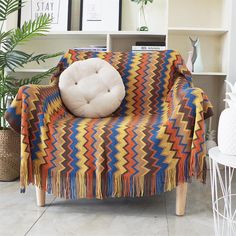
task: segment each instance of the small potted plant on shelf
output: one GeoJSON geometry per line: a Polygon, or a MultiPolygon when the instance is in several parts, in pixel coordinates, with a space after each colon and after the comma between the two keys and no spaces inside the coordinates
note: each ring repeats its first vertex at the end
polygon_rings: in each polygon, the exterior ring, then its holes
{"type": "Polygon", "coordinates": [[[19,10],[22,6],[19,0],[1,0],[0,3],[0,181],[9,181],[15,179],[19,176],[20,148],[20,136],[10,129],[9,130],[8,125],[4,117],[4,113],[16,94],[20,86],[31,83],[32,84],[38,84],[44,78],[49,76],[56,68],[51,68],[45,72],[32,77],[20,80],[13,76],[16,69],[24,67],[27,63],[34,62],[40,63],[46,61],[47,59],[57,57],[63,53],[47,54],[33,54],[35,53],[28,54],[18,49],[17,47],[35,37],[41,36],[50,29],[51,19],[48,15],[43,15],[32,21],[25,22],[22,27],[7,31],[4,31],[4,24],[6,21],[9,14],[19,10]]]}
{"type": "Polygon", "coordinates": [[[145,6],[149,3],[153,3],[153,0],[130,0],[133,2],[137,3],[139,6],[138,23],[138,25],[137,30],[140,31],[148,31],[149,29],[147,25],[147,18],[145,12],[145,6]]]}

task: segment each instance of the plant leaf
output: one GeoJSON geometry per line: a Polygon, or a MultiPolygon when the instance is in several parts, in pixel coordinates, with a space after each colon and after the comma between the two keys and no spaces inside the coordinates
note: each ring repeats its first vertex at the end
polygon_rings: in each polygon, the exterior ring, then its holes
{"type": "Polygon", "coordinates": [[[49,31],[52,20],[47,14],[45,14],[32,21],[25,22],[21,28],[18,28],[14,30],[8,39],[3,44],[3,48],[8,51],[12,50],[18,45],[28,41],[33,38],[44,35],[45,33],[49,31]]]}
{"type": "Polygon", "coordinates": [[[30,58],[29,62],[38,62],[36,63],[40,64],[40,62],[44,62],[48,59],[54,58],[58,56],[60,56],[64,54],[64,52],[57,52],[59,53],[49,54],[43,54],[35,55],[34,57],[34,55],[30,58]]]}
{"type": "Polygon", "coordinates": [[[18,0],[1,0],[0,3],[0,21],[2,21],[6,20],[7,16],[12,13],[18,10],[22,7],[22,2],[18,0]]]}
{"type": "Polygon", "coordinates": [[[33,54],[28,54],[21,51],[16,50],[12,50],[14,51],[6,52],[0,51],[0,66],[3,70],[3,68],[7,68],[11,70],[12,71],[14,71],[16,68],[23,67],[24,64],[28,63],[32,55],[33,54]]]}
{"type": "Polygon", "coordinates": [[[12,31],[13,30],[10,30],[6,32],[0,32],[0,44],[4,43],[9,37],[11,35],[12,31]]]}
{"type": "Polygon", "coordinates": [[[17,85],[18,87],[29,84],[39,84],[42,80],[50,75],[56,71],[57,67],[52,67],[54,68],[49,69],[45,72],[38,74],[30,78],[28,78],[22,79],[17,81],[17,85]]]}

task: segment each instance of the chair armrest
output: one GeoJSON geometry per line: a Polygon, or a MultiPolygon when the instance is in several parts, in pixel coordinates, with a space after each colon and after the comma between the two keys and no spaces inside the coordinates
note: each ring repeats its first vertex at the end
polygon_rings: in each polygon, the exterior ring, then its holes
{"type": "Polygon", "coordinates": [[[213,111],[212,106],[205,93],[199,88],[195,88],[184,78],[180,75],[175,81],[166,98],[166,104],[168,107],[168,114],[166,118],[169,129],[168,133],[173,141],[177,151],[179,150],[178,171],[178,182],[181,183],[188,181],[193,176],[195,176],[203,182],[205,182],[206,167],[205,158],[206,154],[205,139],[205,119],[213,115],[213,111]],[[185,140],[182,145],[182,139],[186,139],[185,140]],[[181,155],[185,156],[183,159],[181,155]]]}
{"type": "Polygon", "coordinates": [[[213,115],[213,107],[207,96],[203,91],[202,89],[195,87],[194,87],[182,77],[178,77],[172,87],[167,96],[166,101],[172,108],[171,111],[173,111],[175,107],[180,105],[184,106],[188,109],[187,107],[193,106],[199,110],[201,113],[201,109],[205,120],[213,115]]]}
{"type": "Polygon", "coordinates": [[[21,87],[11,105],[7,110],[5,114],[6,119],[14,130],[21,134],[21,165],[20,172],[21,192],[24,192],[27,184],[33,183],[40,187],[40,183],[36,177],[39,175],[39,164],[37,165],[32,161],[36,158],[39,162],[43,161],[43,153],[45,152],[44,148],[37,144],[41,142],[39,139],[44,139],[50,128],[50,124],[59,119],[67,114],[67,111],[62,102],[58,86],[55,82],[49,85],[27,85],[21,87]],[[33,145],[37,151],[31,152],[30,149],[33,145]]]}
{"type": "Polygon", "coordinates": [[[66,110],[62,102],[58,86],[56,83],[53,83],[49,85],[35,85],[31,84],[20,87],[18,92],[12,103],[5,113],[5,118],[9,124],[16,132],[20,133],[22,129],[27,122],[30,126],[31,121],[35,122],[39,122],[41,115],[47,123],[52,119],[52,114],[57,112],[58,110],[62,110],[61,113],[62,115],[66,110]]]}

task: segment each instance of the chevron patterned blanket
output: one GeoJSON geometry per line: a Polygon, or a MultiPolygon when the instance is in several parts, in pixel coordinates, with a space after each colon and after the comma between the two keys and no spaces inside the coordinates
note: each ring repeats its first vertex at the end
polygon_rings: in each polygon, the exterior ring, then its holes
{"type": "Polygon", "coordinates": [[[176,51],[168,50],[163,52],[136,54],[129,52],[82,52],[71,50],[63,56],[58,65],[58,71],[54,74],[50,85],[29,85],[21,87],[16,97],[6,113],[5,116],[12,128],[21,134],[21,161],[20,180],[22,193],[27,185],[33,183],[48,192],[60,197],[73,199],[82,198],[129,197],[149,196],[173,189],[180,183],[189,181],[193,175],[204,182],[206,175],[205,157],[206,153],[205,142],[205,119],[212,115],[212,107],[207,97],[202,90],[193,87],[191,76],[184,63],[182,58],[176,51]],[[62,103],[58,87],[58,79],[61,72],[74,62],[93,57],[98,57],[107,61],[118,70],[121,75],[126,88],[126,96],[118,110],[109,117],[99,119],[81,118],[73,116],[62,103]]]}

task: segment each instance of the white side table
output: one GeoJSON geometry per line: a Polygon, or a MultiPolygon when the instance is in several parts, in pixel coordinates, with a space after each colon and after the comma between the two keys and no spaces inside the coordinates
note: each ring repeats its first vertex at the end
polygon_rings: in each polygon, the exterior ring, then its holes
{"type": "Polygon", "coordinates": [[[209,150],[210,174],[211,183],[212,199],[212,206],[213,210],[214,220],[215,236],[236,236],[236,193],[231,192],[233,176],[234,176],[234,171],[236,168],[236,156],[228,155],[221,153],[218,147],[214,147],[209,150]],[[223,169],[220,168],[220,164],[223,165],[223,169]]]}

